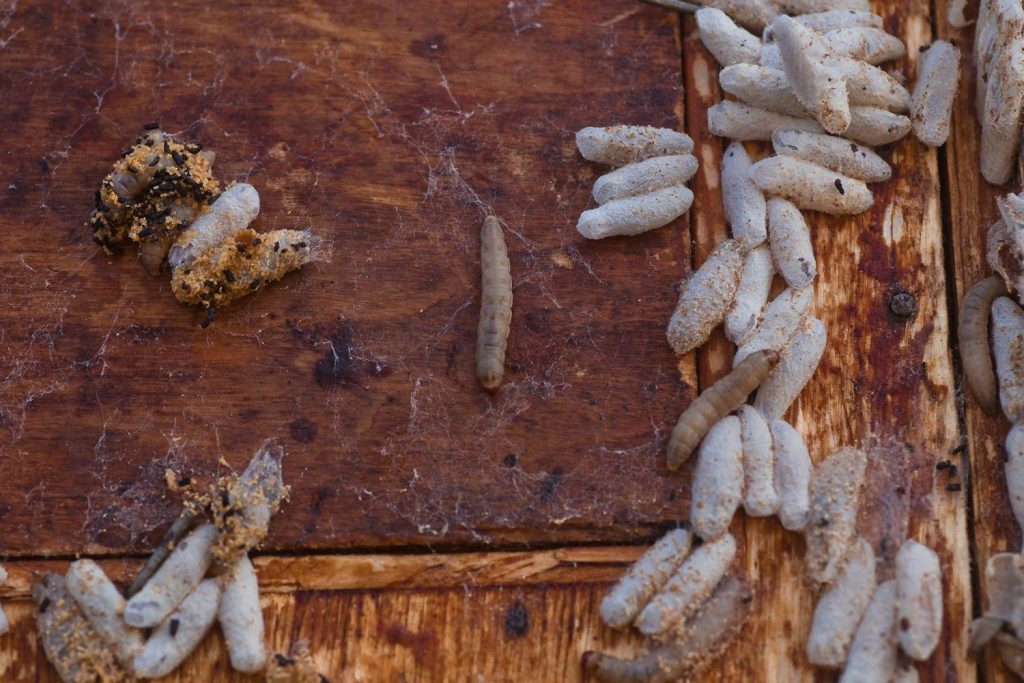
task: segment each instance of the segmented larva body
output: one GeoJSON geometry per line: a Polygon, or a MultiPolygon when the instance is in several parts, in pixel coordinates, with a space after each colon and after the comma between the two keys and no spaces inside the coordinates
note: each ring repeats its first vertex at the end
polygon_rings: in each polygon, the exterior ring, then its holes
{"type": "Polygon", "coordinates": [[[684,560],[691,546],[692,536],[687,530],[677,529],[668,533],[652,546],[640,559],[636,561],[602,601],[600,609],[602,619],[610,627],[620,629],[628,627],[654,594],[660,590],[684,560]]]}
{"type": "Polygon", "coordinates": [[[832,10],[844,10],[856,12],[866,11],[870,9],[870,3],[866,0],[782,0],[776,4],[783,13],[794,15],[800,15],[816,13],[832,10]]]}
{"type": "Polygon", "coordinates": [[[216,200],[205,209],[191,225],[182,232],[168,252],[168,264],[173,269],[192,263],[198,254],[214,248],[220,243],[231,238],[240,230],[246,228],[259,215],[260,203],[259,194],[253,186],[247,183],[238,183],[224,190],[216,200]]]}
{"type": "Polygon", "coordinates": [[[938,644],[941,633],[943,605],[941,573],[938,556],[933,550],[913,540],[907,540],[900,548],[896,558],[896,609],[899,626],[898,637],[901,649],[911,658],[922,661],[928,658],[938,644]]]}
{"type": "Polygon", "coordinates": [[[956,95],[960,74],[960,51],[950,43],[940,40],[934,42],[930,48],[920,56],[918,63],[918,75],[911,101],[911,116],[914,133],[924,144],[933,147],[942,146],[948,137],[953,102],[956,95]]]}
{"type": "Polygon", "coordinates": [[[666,332],[667,341],[678,356],[687,353],[705,342],[713,329],[723,320],[732,302],[738,285],[743,263],[743,247],[735,240],[726,240],[715,247],[701,266],[691,276],[681,291],[677,305],[669,322],[666,332]]]}
{"type": "MultiPolygon", "coordinates": [[[[847,26],[828,30],[824,35],[826,43],[836,54],[863,61],[871,65],[875,65],[902,58],[907,52],[902,40],[876,27],[856,26],[847,26]]],[[[793,17],[798,21],[803,17],[793,17]]],[[[799,22],[806,25],[804,21],[799,22]]]]}
{"type": "Polygon", "coordinates": [[[850,104],[878,108],[901,114],[909,111],[910,103],[910,94],[908,90],[885,71],[863,61],[844,56],[838,56],[828,64],[846,81],[850,104]]]}
{"type": "Polygon", "coordinates": [[[135,658],[134,668],[136,675],[142,678],[158,678],[168,674],[179,666],[194,650],[209,630],[216,618],[220,597],[220,589],[217,579],[207,579],[198,584],[162,622],[149,637],[143,649],[135,658]]]}
{"type": "Polygon", "coordinates": [[[747,251],[763,243],[767,237],[767,211],[765,198],[750,179],[749,172],[752,162],[741,142],[733,142],[724,152],[721,172],[722,198],[725,217],[731,228],[732,235],[747,251]]]}
{"type": "Polygon", "coordinates": [[[618,125],[604,128],[592,127],[583,128],[576,133],[576,145],[583,157],[589,160],[614,166],[619,166],[657,156],[691,154],[693,150],[693,141],[688,135],[670,129],[645,126],[618,125]]]}
{"type": "Polygon", "coordinates": [[[799,328],[801,323],[808,315],[813,304],[813,289],[808,287],[798,289],[788,288],[778,295],[768,306],[760,322],[748,340],[736,350],[733,361],[735,367],[755,352],[768,349],[780,351],[786,347],[799,328]]]}
{"type": "Polygon", "coordinates": [[[885,25],[882,17],[869,11],[860,11],[841,9],[831,9],[825,11],[799,15],[794,17],[797,21],[823,33],[831,31],[857,27],[866,27],[880,29],[885,25]]]}
{"type": "Polygon", "coordinates": [[[506,350],[511,321],[513,297],[509,258],[500,222],[495,216],[487,216],[481,230],[481,307],[477,334],[476,363],[477,378],[487,391],[496,391],[502,383],[506,350]]]}
{"type": "Polygon", "coordinates": [[[910,133],[912,126],[910,118],[878,107],[862,106],[852,106],[851,111],[851,124],[843,136],[849,139],[872,147],[885,145],[898,141],[910,133]]]}
{"type": "Polygon", "coordinates": [[[739,346],[745,343],[754,331],[766,306],[774,274],[771,252],[767,245],[763,244],[750,250],[745,256],[738,286],[735,293],[732,305],[726,315],[724,322],[724,330],[728,339],[739,346]]]}
{"type": "Polygon", "coordinates": [[[211,550],[218,533],[214,525],[206,524],[197,528],[178,544],[145,586],[127,602],[124,611],[125,622],[138,628],[151,628],[162,622],[201,581],[212,560],[211,550]]]}
{"type": "Polygon", "coordinates": [[[1008,181],[1014,169],[1019,145],[1022,115],[1024,107],[1024,88],[1020,87],[1024,79],[1024,36],[1014,40],[993,64],[981,118],[981,172],[987,181],[996,185],[1002,185],[1008,181]]]}
{"type": "Polygon", "coordinates": [[[600,204],[605,204],[611,201],[645,194],[668,187],[682,184],[690,180],[699,168],[697,158],[691,154],[654,157],[627,165],[601,176],[595,181],[592,192],[594,199],[600,204]]]}
{"type": "Polygon", "coordinates": [[[604,683],[672,683],[681,679],[688,673],[694,673],[720,653],[735,637],[750,614],[753,594],[745,580],[730,576],[722,580],[692,618],[681,627],[673,642],[653,649],[650,653],[634,660],[623,660],[611,655],[587,651],[583,656],[583,668],[604,683]]]}
{"type": "Polygon", "coordinates": [[[636,619],[636,626],[642,632],[649,635],[664,634],[687,618],[712,591],[726,573],[736,554],[735,538],[727,534],[717,539],[704,543],[693,551],[662,588],[644,608],[636,619]]]}
{"type": "Polygon", "coordinates": [[[1024,420],[1024,312],[1012,301],[1006,297],[997,297],[993,303],[991,316],[992,326],[992,338],[997,377],[999,382],[999,399],[1004,413],[1010,421],[1016,423],[1024,420]]]}
{"type": "MultiPolygon", "coordinates": [[[[1024,530],[1024,424],[1018,423],[1013,426],[1006,437],[1005,445],[1007,458],[1004,469],[1011,507],[1020,530],[1024,530]]],[[[1024,636],[1024,629],[1019,635],[1024,636]]],[[[1024,614],[1024,606],[1022,606],[1022,614],[1024,614]]]]}
{"type": "Polygon", "coordinates": [[[773,156],[755,163],[751,169],[751,178],[757,187],[768,196],[782,197],[789,200],[799,208],[818,211],[834,215],[857,214],[869,209],[873,204],[873,195],[863,182],[815,164],[785,156],[773,156]]]}
{"type": "Polygon", "coordinates": [[[978,282],[968,291],[963,300],[959,316],[958,337],[960,344],[961,361],[966,383],[974,397],[986,412],[993,413],[998,410],[999,402],[997,386],[990,353],[989,340],[989,319],[993,300],[1007,293],[1004,282],[999,276],[993,275],[978,282]]]}
{"type": "Polygon", "coordinates": [[[837,577],[855,536],[861,490],[864,483],[866,460],[864,452],[856,448],[846,447],[832,454],[814,468],[811,484],[811,500],[809,521],[805,531],[807,572],[811,579],[820,584],[829,584],[837,577]]]}
{"type": "Polygon", "coordinates": [[[988,99],[987,88],[990,83],[994,64],[1006,51],[1011,44],[1024,30],[1024,10],[1018,0],[983,0],[979,4],[979,11],[976,29],[974,61],[976,68],[976,111],[979,119],[983,120],[988,99]]]}
{"type": "Polygon", "coordinates": [[[244,555],[221,578],[222,595],[217,611],[217,618],[222,630],[232,667],[236,671],[251,673],[259,672],[265,667],[267,654],[264,639],[264,625],[262,611],[260,607],[258,580],[249,558],[244,555]]]}
{"type": "Polygon", "coordinates": [[[809,229],[800,210],[786,199],[773,198],[767,202],[769,234],[769,243],[776,270],[781,274],[790,287],[801,288],[812,283],[817,273],[816,261],[809,229]]]}
{"type": "Polygon", "coordinates": [[[724,12],[747,30],[759,33],[778,16],[780,10],[769,0],[709,0],[700,4],[704,6],[718,9],[724,12]]]}
{"type": "Polygon", "coordinates": [[[762,384],[754,402],[754,407],[768,420],[780,419],[786,412],[809,381],[816,370],[824,352],[827,339],[827,332],[824,323],[815,317],[803,323],[786,348],[782,351],[779,363],[762,384]]]}
{"type": "Polygon", "coordinates": [[[892,170],[887,162],[868,148],[839,137],[798,131],[781,131],[772,136],[773,148],[777,154],[814,163],[850,177],[862,180],[869,183],[886,181],[891,178],[892,170]]]}
{"type": "Polygon", "coordinates": [[[113,653],[120,664],[127,670],[131,670],[134,658],[143,648],[143,632],[126,624],[122,618],[126,602],[119,590],[96,563],[88,559],[83,559],[72,563],[65,578],[65,584],[68,592],[74,599],[82,613],[113,653]]]}
{"type": "Polygon", "coordinates": [[[629,236],[639,234],[665,226],[688,211],[693,201],[693,193],[684,185],[676,185],[652,191],[648,193],[609,201],[597,208],[585,211],[581,214],[577,224],[577,229],[580,234],[589,239],[601,239],[613,236],[629,236]]]}
{"type": "Polygon", "coordinates": [[[801,130],[820,133],[824,130],[811,118],[783,114],[729,100],[723,100],[708,109],[708,130],[714,135],[739,141],[759,140],[764,141],[770,140],[774,133],[781,130],[801,130]]]}
{"type": "Polygon", "coordinates": [[[775,461],[774,481],[779,500],[778,516],[781,524],[786,530],[799,531],[806,527],[810,516],[810,485],[813,467],[808,450],[803,438],[797,430],[789,424],[781,420],[776,420],[770,423],[775,461]]]}
{"type": "Polygon", "coordinates": [[[726,532],[733,517],[743,498],[744,473],[743,460],[743,448],[739,417],[727,416],[717,422],[708,432],[698,450],[698,461],[692,484],[692,496],[690,520],[697,535],[706,540],[717,538],[726,532]]]}
{"type": "Polygon", "coordinates": [[[856,631],[844,671],[840,679],[840,683],[877,683],[890,680],[896,670],[898,649],[896,634],[896,581],[890,580],[879,585],[856,631]]]}
{"type": "Polygon", "coordinates": [[[814,115],[819,124],[829,133],[842,134],[850,125],[850,101],[845,80],[829,65],[836,57],[820,33],[784,15],[776,19],[773,25],[773,32],[778,45],[784,69],[792,90],[801,104],[814,115]]]}
{"type": "Polygon", "coordinates": [[[780,503],[774,480],[774,458],[771,432],[763,417],[752,406],[744,405],[737,410],[737,416],[740,422],[742,447],[743,485],[743,505],[747,514],[754,517],[769,516],[777,512],[780,503]]]}
{"type": "Polygon", "coordinates": [[[214,496],[211,505],[211,513],[218,533],[210,552],[221,568],[231,567],[247,553],[261,543],[268,531],[271,518],[278,510],[289,489],[283,485],[281,464],[284,454],[283,449],[268,442],[260,446],[241,475],[236,479],[228,478],[221,481],[223,485],[219,494],[214,496]]]}
{"type": "Polygon", "coordinates": [[[761,40],[736,24],[724,11],[712,8],[703,8],[696,11],[695,16],[701,41],[720,65],[725,66],[740,63],[757,64],[761,48],[761,40]]]}
{"type": "Polygon", "coordinates": [[[842,571],[834,583],[823,593],[816,606],[807,646],[808,659],[813,665],[831,668],[841,668],[847,657],[848,651],[858,625],[876,589],[875,568],[875,557],[870,544],[864,538],[859,538],[852,548],[842,571]]]}
{"type": "MultiPolygon", "coordinates": [[[[748,104],[804,121],[811,122],[810,126],[804,124],[802,130],[822,130],[811,119],[807,119],[808,113],[790,88],[785,72],[780,69],[748,64],[737,64],[722,69],[719,74],[719,81],[723,90],[748,104]]],[[[767,136],[757,139],[769,139],[772,133],[797,129],[797,127],[773,126],[774,130],[767,136]]],[[[733,106],[728,106],[726,110],[738,110],[733,106]]]]}
{"type": "Polygon", "coordinates": [[[670,470],[676,470],[689,456],[713,425],[743,404],[748,396],[763,380],[778,361],[779,353],[769,348],[753,353],[729,373],[699,395],[680,416],[670,436],[667,451],[667,464],[670,470]]]}

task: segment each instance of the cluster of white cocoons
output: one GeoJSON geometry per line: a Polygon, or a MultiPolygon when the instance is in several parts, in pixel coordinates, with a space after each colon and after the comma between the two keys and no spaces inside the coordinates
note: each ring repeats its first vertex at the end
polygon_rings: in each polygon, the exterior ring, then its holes
{"type": "Polygon", "coordinates": [[[688,211],[693,201],[693,194],[685,185],[697,171],[698,163],[693,151],[693,141],[685,134],[669,129],[646,126],[618,125],[604,128],[590,127],[580,130],[576,135],[576,144],[583,157],[591,161],[619,167],[596,180],[592,194],[599,207],[581,213],[577,226],[578,233],[590,239],[639,234],[666,225],[688,211]]]}
{"type": "Polygon", "coordinates": [[[998,185],[1006,183],[1012,175],[1020,146],[1022,115],[1024,108],[1024,10],[1020,0],[981,0],[976,24],[973,56],[977,88],[976,112],[981,125],[981,141],[980,158],[982,174],[988,182],[998,185]]]}

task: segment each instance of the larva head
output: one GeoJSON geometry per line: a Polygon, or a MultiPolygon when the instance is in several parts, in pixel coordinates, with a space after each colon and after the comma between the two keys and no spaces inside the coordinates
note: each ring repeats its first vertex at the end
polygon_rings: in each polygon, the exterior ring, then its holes
{"type": "Polygon", "coordinates": [[[503,377],[503,371],[487,371],[479,375],[479,380],[483,388],[490,393],[495,393],[499,388],[502,383],[503,377]]]}
{"type": "Polygon", "coordinates": [[[764,349],[750,354],[749,358],[753,358],[757,357],[757,362],[765,362],[769,367],[773,367],[780,361],[780,352],[774,349],[764,349]]]}

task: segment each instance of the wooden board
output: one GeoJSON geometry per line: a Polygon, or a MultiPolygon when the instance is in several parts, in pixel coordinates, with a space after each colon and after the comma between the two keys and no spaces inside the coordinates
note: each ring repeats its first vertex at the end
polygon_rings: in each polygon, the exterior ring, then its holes
{"type": "MultiPolygon", "coordinates": [[[[679,282],[726,233],[717,186],[722,143],[706,134],[705,109],[718,100],[716,65],[696,39],[692,20],[630,2],[466,2],[454,3],[212,5],[189,3],[15,7],[0,16],[0,116],[8,133],[0,238],[0,552],[14,578],[0,593],[14,620],[14,634],[0,640],[0,678],[52,681],[33,638],[27,588],[33,574],[79,552],[104,557],[112,575],[125,578],[177,511],[163,481],[166,467],[206,477],[244,462],[265,437],[282,441],[293,499],[276,521],[259,569],[270,636],[276,649],[305,638],[331,680],[579,680],[583,650],[638,651],[639,639],[601,626],[596,609],[605,588],[648,541],[688,516],[690,473],[669,474],[662,449],[678,410],[730,364],[732,348],[719,334],[695,357],[674,358],[662,337],[679,282]],[[85,228],[93,188],[139,124],[152,120],[218,150],[219,177],[254,182],[264,205],[257,229],[308,225],[334,242],[332,262],[313,266],[221,315],[208,331],[128,254],[111,260],[96,253],[85,228]],[[685,127],[697,143],[696,211],[667,228],[633,239],[588,243],[573,229],[601,167],[580,162],[571,137],[578,127],[619,122],[685,127]],[[472,370],[478,223],[489,210],[506,219],[516,290],[507,387],[493,400],[478,391],[472,370]],[[610,547],[564,547],[585,542],[628,544],[610,547]]],[[[874,210],[848,220],[809,215],[819,267],[815,309],[831,335],[822,366],[787,417],[805,434],[815,461],[844,444],[864,443],[871,457],[869,501],[860,524],[889,573],[895,548],[908,535],[934,546],[942,558],[946,607],[942,646],[920,669],[922,680],[975,681],[978,671],[964,656],[967,623],[972,615],[971,539],[968,523],[970,492],[979,511],[1000,493],[995,469],[984,487],[955,494],[933,465],[961,441],[949,322],[951,251],[961,287],[958,221],[943,225],[975,200],[960,107],[951,152],[935,154],[909,138],[884,152],[896,168],[893,182],[877,186],[874,210]],[[917,314],[900,319],[888,307],[897,291],[913,295],[917,314]]],[[[740,517],[732,527],[741,543],[741,565],[759,586],[756,617],[705,680],[832,680],[806,665],[804,645],[815,595],[803,584],[803,541],[771,521],[740,517]]],[[[932,40],[931,6],[917,2],[875,4],[890,30],[907,40],[909,58],[895,67],[912,80],[918,47],[932,40]]],[[[172,680],[253,680],[231,676],[217,635],[172,680]]]]}

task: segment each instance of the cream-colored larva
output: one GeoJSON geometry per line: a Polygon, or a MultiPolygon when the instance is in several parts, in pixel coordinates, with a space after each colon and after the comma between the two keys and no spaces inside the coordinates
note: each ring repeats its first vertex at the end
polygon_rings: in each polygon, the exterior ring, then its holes
{"type": "Polygon", "coordinates": [[[877,683],[889,681],[896,670],[898,650],[896,634],[896,581],[890,580],[878,585],[858,627],[851,646],[845,669],[839,679],[840,683],[877,683]]]}
{"type": "Polygon", "coordinates": [[[960,50],[946,41],[937,40],[919,59],[917,79],[911,101],[911,116],[914,133],[922,143],[932,147],[938,147],[945,143],[948,136],[953,102],[958,88],[960,73],[960,50]]]}
{"type": "Polygon", "coordinates": [[[744,405],[737,410],[740,426],[742,447],[743,487],[743,504],[745,512],[751,517],[763,517],[775,514],[779,508],[779,499],[774,478],[774,460],[772,436],[768,425],[762,416],[752,406],[744,405]]]}
{"type": "Polygon", "coordinates": [[[776,420],[770,423],[775,461],[775,485],[780,501],[778,515],[780,522],[785,529],[795,531],[803,530],[808,523],[810,506],[810,484],[813,466],[804,439],[796,429],[782,420],[776,420]]]}
{"type": "Polygon", "coordinates": [[[168,263],[172,269],[191,264],[199,254],[211,250],[217,245],[248,226],[259,215],[260,205],[259,194],[253,186],[247,183],[238,183],[226,189],[175,241],[168,253],[168,263]]]}
{"type": "Polygon", "coordinates": [[[1002,278],[994,274],[978,282],[964,296],[959,315],[958,335],[962,368],[966,383],[974,397],[986,412],[993,413],[999,409],[998,390],[989,347],[989,318],[993,301],[998,297],[1006,295],[1007,291],[1002,278]]]}
{"type": "Polygon", "coordinates": [[[778,16],[779,10],[771,0],[705,0],[699,4],[721,10],[743,27],[751,31],[760,32],[778,16]]]}
{"type": "Polygon", "coordinates": [[[705,342],[713,329],[722,321],[733,300],[738,285],[743,263],[743,248],[737,240],[725,240],[715,247],[701,266],[691,276],[683,287],[676,307],[670,319],[666,333],[667,341],[676,353],[680,355],[687,353],[705,342]]]}
{"type": "Polygon", "coordinates": [[[178,544],[165,561],[143,588],[127,602],[124,611],[124,620],[130,625],[139,628],[151,628],[162,622],[201,581],[212,560],[211,549],[217,537],[217,528],[212,524],[206,524],[197,528],[178,544]]]}
{"type": "Polygon", "coordinates": [[[800,15],[793,18],[800,22],[823,33],[836,30],[859,27],[867,27],[879,29],[883,28],[884,24],[882,17],[869,11],[860,11],[844,9],[834,9],[821,12],[800,15]]]}
{"type": "Polygon", "coordinates": [[[197,585],[178,607],[163,620],[150,636],[143,649],[135,658],[134,671],[139,678],[157,678],[167,675],[181,664],[194,650],[209,630],[216,618],[220,596],[220,589],[217,579],[206,579],[197,585]]]}
{"type": "Polygon", "coordinates": [[[803,130],[811,132],[823,132],[821,126],[811,118],[794,116],[778,113],[739,102],[723,100],[708,109],[708,121],[709,131],[714,135],[739,141],[756,140],[770,141],[772,135],[779,130],[803,130]]]}
{"type": "Polygon", "coordinates": [[[600,204],[619,199],[646,194],[653,191],[685,183],[691,179],[698,169],[698,160],[693,154],[661,156],[629,164],[600,177],[595,181],[592,192],[594,199],[600,204]]]}
{"type": "Polygon", "coordinates": [[[993,617],[1010,626],[1018,637],[1024,635],[1024,558],[1018,553],[997,553],[989,558],[985,571],[985,583],[988,600],[988,607],[985,611],[985,615],[993,617]]]}
{"type": "Polygon", "coordinates": [[[699,395],[680,416],[670,436],[667,451],[667,465],[670,470],[675,470],[686,461],[705,435],[719,420],[738,408],[769,373],[778,361],[779,353],[771,348],[753,353],[729,373],[699,395]]]}
{"type": "Polygon", "coordinates": [[[993,303],[991,315],[993,348],[995,360],[996,372],[999,384],[999,400],[1004,413],[1011,422],[1016,423],[1024,421],[1024,314],[1018,305],[1006,297],[997,297],[993,303]]]}
{"type": "Polygon", "coordinates": [[[1020,140],[1022,113],[1024,104],[1024,36],[1015,40],[994,63],[987,88],[984,108],[981,118],[981,172],[987,181],[996,185],[1002,185],[1008,181],[1015,167],[1020,140]]]}
{"type": "Polygon", "coordinates": [[[726,220],[731,228],[732,236],[742,244],[744,249],[751,249],[763,243],[767,237],[766,222],[767,218],[765,198],[750,179],[749,172],[752,162],[741,142],[733,142],[724,152],[721,172],[722,198],[726,220]]]}
{"type": "Polygon", "coordinates": [[[694,194],[686,187],[681,184],[657,190],[641,195],[612,200],[594,209],[584,211],[578,220],[577,229],[580,234],[589,239],[601,239],[613,236],[628,236],[640,234],[666,225],[685,213],[691,206],[694,194]]]}
{"type": "Polygon", "coordinates": [[[844,56],[838,56],[829,62],[830,68],[835,69],[846,82],[851,105],[876,107],[899,113],[909,112],[910,94],[906,88],[884,70],[860,60],[844,56]]]}
{"type": "Polygon", "coordinates": [[[822,34],[784,15],[776,19],[772,26],[775,40],[778,45],[784,69],[792,90],[801,104],[814,115],[819,124],[830,133],[841,134],[849,127],[851,117],[846,82],[830,64],[836,55],[828,46],[822,34]]]}
{"type": "Polygon", "coordinates": [[[965,16],[968,0],[952,0],[949,6],[946,19],[949,24],[956,28],[966,28],[971,22],[965,16]]]}
{"type": "Polygon", "coordinates": [[[772,136],[773,148],[777,154],[815,163],[848,176],[869,183],[886,181],[891,178],[892,170],[887,162],[868,148],[840,137],[799,131],[781,131],[772,136]]]}
{"type": "Polygon", "coordinates": [[[749,251],[745,256],[738,286],[736,290],[732,306],[727,313],[724,322],[724,331],[728,339],[738,345],[743,345],[754,331],[766,306],[774,274],[774,268],[771,253],[767,245],[763,244],[749,251]]]}
{"type": "MultiPolygon", "coordinates": [[[[1011,428],[1006,438],[1005,444],[1007,461],[1004,466],[1004,470],[1011,506],[1019,528],[1024,531],[1024,424],[1018,423],[1011,428]]],[[[1019,635],[1024,636],[1024,631],[1019,635]]]]}
{"type": "MultiPolygon", "coordinates": [[[[906,54],[905,44],[896,36],[890,34],[879,28],[860,26],[848,26],[824,32],[826,43],[836,54],[860,60],[872,65],[876,65],[901,58],[906,54]]],[[[801,17],[795,17],[798,21],[801,17]]]]}
{"type": "Polygon", "coordinates": [[[213,557],[221,568],[230,567],[239,559],[262,542],[268,531],[271,518],[278,510],[288,491],[282,480],[281,462],[284,456],[283,448],[266,441],[256,452],[241,475],[222,488],[211,504],[213,518],[219,534],[211,550],[213,557]]]}
{"type": "Polygon", "coordinates": [[[702,8],[695,13],[696,20],[701,41],[722,67],[739,63],[757,64],[759,58],[762,40],[736,24],[724,11],[712,8],[702,8]]]}
{"type": "Polygon", "coordinates": [[[765,349],[770,349],[781,352],[787,345],[799,328],[802,321],[808,314],[813,304],[813,288],[806,287],[801,289],[789,288],[778,295],[768,306],[760,322],[748,340],[738,348],[734,356],[733,363],[735,367],[753,353],[765,349]]]}
{"type": "Polygon", "coordinates": [[[217,611],[217,619],[221,627],[232,668],[237,671],[251,673],[259,672],[265,667],[267,655],[264,638],[264,623],[259,598],[258,580],[249,557],[244,555],[220,578],[222,594],[217,611]]]}
{"type": "Polygon", "coordinates": [[[134,658],[143,648],[143,632],[126,624],[122,618],[126,602],[119,590],[96,563],[88,559],[72,562],[65,579],[66,588],[86,618],[99,635],[112,650],[119,663],[128,670],[132,668],[134,658]]]}
{"type": "Polygon", "coordinates": [[[477,377],[484,389],[494,392],[500,387],[504,374],[504,365],[512,313],[513,297],[509,258],[501,224],[495,216],[487,216],[481,229],[481,306],[477,333],[476,360],[477,377]]]}
{"type": "Polygon", "coordinates": [[[841,668],[846,660],[848,651],[858,625],[875,591],[876,585],[875,570],[875,557],[870,543],[860,537],[851,549],[845,565],[835,582],[822,595],[816,605],[807,645],[808,660],[814,665],[831,668],[841,668]]]}
{"type": "Polygon", "coordinates": [[[851,140],[873,147],[889,144],[898,141],[910,133],[912,126],[909,117],[894,113],[882,108],[866,106],[852,106],[851,111],[851,123],[844,136],[851,140]]]}
{"type": "Polygon", "coordinates": [[[680,566],[663,587],[644,608],[636,619],[636,626],[642,632],[649,635],[663,634],[689,617],[693,611],[712,591],[726,573],[736,554],[736,541],[729,533],[712,541],[707,542],[696,548],[680,566]]]}
{"type": "Polygon", "coordinates": [[[672,642],[656,648],[635,660],[624,660],[614,656],[593,652],[583,653],[583,668],[603,683],[671,683],[684,679],[685,675],[695,673],[726,647],[739,631],[750,614],[753,595],[747,582],[737,577],[729,576],[724,578],[691,618],[678,630],[672,642]]]}
{"type": "Polygon", "coordinates": [[[986,258],[991,268],[1002,277],[1007,288],[1016,293],[1019,302],[1024,301],[1024,195],[1009,194],[996,199],[1001,218],[988,229],[986,258]]]}
{"type": "Polygon", "coordinates": [[[896,608],[899,627],[897,631],[901,648],[908,656],[919,661],[927,659],[937,646],[941,633],[943,609],[941,571],[937,554],[929,548],[912,540],[906,540],[900,548],[896,557],[896,608]]]}
{"type": "Polygon", "coordinates": [[[684,529],[676,529],[668,533],[656,542],[640,559],[636,561],[602,601],[600,608],[602,620],[612,628],[623,629],[629,626],[654,594],[660,590],[685,559],[692,543],[692,535],[684,529]]]}
{"type": "Polygon", "coordinates": [[[976,70],[976,111],[979,119],[983,119],[987,101],[987,89],[992,77],[995,63],[1002,57],[1024,30],[1024,11],[1019,0],[995,0],[991,2],[983,0],[980,4],[975,36],[974,62],[976,70]]]}
{"type": "Polygon", "coordinates": [[[692,484],[690,520],[696,534],[704,540],[717,538],[726,532],[737,509],[742,501],[744,485],[743,446],[739,417],[727,416],[718,421],[708,432],[698,449],[697,464],[692,484]]]}
{"type": "Polygon", "coordinates": [[[790,287],[799,288],[812,284],[817,272],[817,266],[809,229],[800,210],[790,202],[784,199],[774,198],[767,202],[769,234],[769,243],[776,271],[780,273],[790,287]]]}
{"type": "MultiPolygon", "coordinates": [[[[719,74],[719,81],[723,91],[736,97],[744,102],[764,109],[804,120],[809,114],[790,89],[788,79],[783,70],[749,64],[738,64],[722,69],[719,74]]],[[[777,130],[793,130],[796,128],[782,126],[777,130]]]]}
{"type": "Polygon", "coordinates": [[[751,169],[751,178],[757,187],[768,196],[776,196],[788,199],[801,209],[814,210],[835,215],[856,214],[868,210],[873,204],[875,198],[864,182],[812,163],[785,156],[774,156],[756,162],[751,169]]]}
{"type": "Polygon", "coordinates": [[[583,157],[589,160],[614,166],[619,166],[657,156],[691,154],[693,150],[693,141],[688,135],[670,129],[647,126],[618,125],[604,128],[594,127],[583,128],[576,133],[576,144],[583,157]]]}
{"type": "Polygon", "coordinates": [[[786,14],[797,15],[816,13],[833,10],[845,10],[859,12],[870,10],[870,4],[868,0],[780,0],[777,4],[780,10],[786,14]]]}
{"type": "Polygon", "coordinates": [[[866,467],[866,458],[863,451],[852,447],[846,447],[834,453],[814,467],[811,483],[810,517],[805,531],[807,572],[811,579],[820,584],[828,584],[834,581],[840,571],[856,534],[856,524],[866,467]]]}
{"type": "Polygon", "coordinates": [[[131,597],[138,593],[167,558],[177,544],[192,528],[196,515],[191,509],[185,507],[166,532],[160,542],[147,559],[127,589],[127,598],[131,597]]]}
{"type": "Polygon", "coordinates": [[[827,339],[826,327],[822,321],[816,318],[811,318],[803,323],[786,348],[781,352],[780,361],[759,388],[754,404],[755,408],[768,420],[780,419],[787,411],[813,375],[823,355],[827,339]]]}

